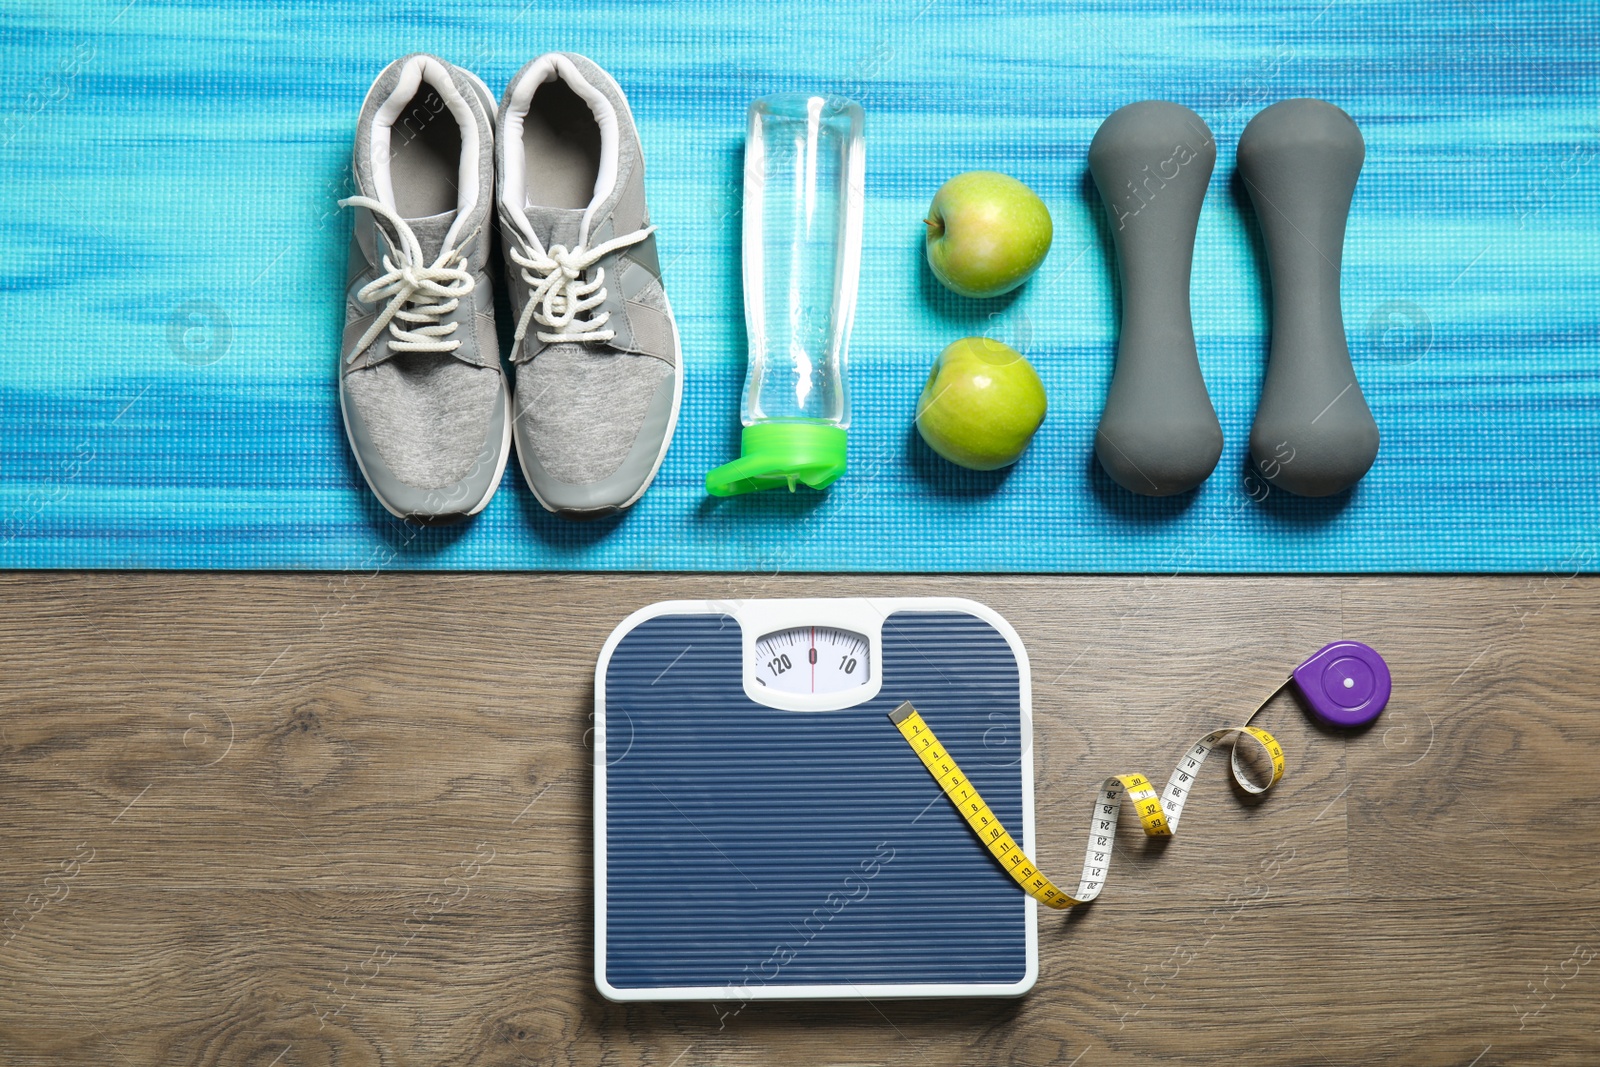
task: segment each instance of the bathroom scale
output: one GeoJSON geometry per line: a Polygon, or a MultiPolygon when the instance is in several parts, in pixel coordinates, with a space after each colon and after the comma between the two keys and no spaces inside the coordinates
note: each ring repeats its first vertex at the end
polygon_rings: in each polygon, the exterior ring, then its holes
{"type": "Polygon", "coordinates": [[[605,643],[596,670],[594,832],[596,985],[612,1000],[704,1000],[742,1003],[753,999],[1015,996],[1030,990],[1037,976],[1036,904],[987,853],[888,717],[902,703],[912,701],[1023,848],[1033,846],[1030,686],[1027,656],[1015,631],[996,612],[974,601],[945,598],[662,601],[622,621],[605,643]]]}

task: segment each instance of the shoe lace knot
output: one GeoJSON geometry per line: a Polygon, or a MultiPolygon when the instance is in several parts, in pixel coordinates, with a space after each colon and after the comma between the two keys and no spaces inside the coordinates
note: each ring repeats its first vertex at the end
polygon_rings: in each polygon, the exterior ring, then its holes
{"type": "Polygon", "coordinates": [[[615,330],[605,328],[611,313],[604,310],[593,316],[584,315],[605,303],[607,296],[604,267],[597,269],[591,279],[583,280],[584,273],[606,255],[643,241],[657,228],[652,225],[589,248],[579,246],[570,250],[559,243],[546,250],[534,248],[527,254],[512,246],[508,255],[521,269],[521,277],[528,289],[528,298],[515,332],[515,338],[520,344],[532,323],[545,328],[534,334],[543,343],[575,342],[607,342],[615,338],[615,330]]]}
{"type": "Polygon", "coordinates": [[[475,280],[458,248],[445,249],[432,264],[426,264],[420,243],[408,223],[383,203],[360,195],[339,201],[340,206],[365,208],[387,219],[400,239],[400,246],[381,258],[384,272],[363,287],[356,296],[369,305],[388,301],[351,352],[347,361],[352,362],[388,329],[391,352],[449,353],[458,350],[463,340],[451,337],[459,324],[439,322],[440,317],[456,310],[461,299],[475,290],[475,280]]]}

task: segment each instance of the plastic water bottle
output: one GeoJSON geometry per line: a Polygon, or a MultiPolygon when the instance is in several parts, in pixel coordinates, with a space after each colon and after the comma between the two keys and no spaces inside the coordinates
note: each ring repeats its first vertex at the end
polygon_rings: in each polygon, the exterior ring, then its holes
{"type": "Polygon", "coordinates": [[[708,473],[707,490],[717,497],[802,484],[822,490],[844,473],[850,411],[847,372],[847,352],[856,303],[861,247],[864,169],[863,112],[853,101],[824,95],[786,94],[757,99],[749,108],[745,160],[743,226],[743,284],[749,355],[742,409],[741,457],[708,473]]]}

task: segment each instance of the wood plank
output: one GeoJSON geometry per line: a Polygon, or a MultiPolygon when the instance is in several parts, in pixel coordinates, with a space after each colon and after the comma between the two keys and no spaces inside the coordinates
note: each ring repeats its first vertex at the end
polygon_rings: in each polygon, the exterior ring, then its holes
{"type": "Polygon", "coordinates": [[[1591,1063],[1600,1057],[1597,791],[1600,582],[1584,578],[1230,578],[710,575],[237,575],[89,573],[0,575],[0,1063],[278,1063],[936,1064],[1217,1063],[1250,1049],[1249,1063],[1591,1063]],[[1074,873],[1093,787],[1105,774],[1138,769],[1161,781],[1186,744],[1212,727],[1241,720],[1309,651],[1340,635],[1374,643],[1395,670],[1395,701],[1374,729],[1351,736],[1320,731],[1285,694],[1258,720],[1285,742],[1290,774],[1265,800],[1247,803],[1209,767],[1175,841],[1151,845],[1128,826],[1102,902],[1042,921],[1040,987],[1020,1002],[612,1006],[593,992],[588,747],[594,658],[610,629],[637,606],[676,597],[964,595],[990,603],[1019,629],[1034,667],[1039,859],[1062,878],[1074,873]]]}
{"type": "Polygon", "coordinates": [[[623,1005],[602,1001],[588,981],[587,902],[575,895],[479,890],[469,877],[463,892],[84,889],[40,915],[6,954],[7,980],[0,988],[6,1063],[269,1063],[287,1047],[282,1063],[670,1063],[689,1048],[689,1063],[926,1063],[931,1065],[1109,1063],[1217,1063],[1248,1049],[1251,1063],[1397,1063],[1461,1067],[1492,1046],[1492,1063],[1592,1063],[1600,989],[1592,936],[1586,950],[1550,933],[1593,921],[1592,907],[1570,899],[1505,909],[1487,901],[1277,900],[1275,881],[1294,872],[1295,858],[1285,851],[1280,867],[1226,893],[1197,892],[1195,904],[1093,909],[1079,919],[1050,918],[1042,926],[1045,970],[1036,991],[1020,1001],[875,1002],[623,1005]]]}

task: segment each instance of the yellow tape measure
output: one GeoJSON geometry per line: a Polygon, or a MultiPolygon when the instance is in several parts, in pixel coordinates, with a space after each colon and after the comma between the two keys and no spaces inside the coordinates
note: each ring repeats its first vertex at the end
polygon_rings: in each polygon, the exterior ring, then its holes
{"type": "Polygon", "coordinates": [[[1269,732],[1247,725],[1212,731],[1194,744],[1180,761],[1159,798],[1147,777],[1136,773],[1105,778],[1091,815],[1091,822],[1082,875],[1075,895],[1068,895],[1041,872],[1003,826],[915,708],[907,701],[888,715],[981,842],[1024,891],[1052,908],[1063,909],[1095,900],[1104,887],[1123,796],[1133,801],[1147,836],[1171,836],[1176,830],[1191,783],[1213,748],[1227,740],[1234,740],[1230,765],[1234,779],[1246,791],[1260,795],[1284,775],[1285,763],[1281,746],[1269,732]],[[1258,785],[1242,769],[1237,741],[1247,737],[1265,751],[1272,763],[1271,779],[1258,785]]]}

